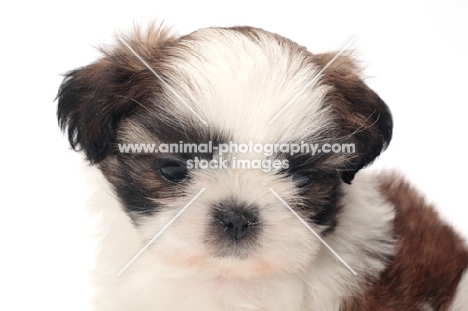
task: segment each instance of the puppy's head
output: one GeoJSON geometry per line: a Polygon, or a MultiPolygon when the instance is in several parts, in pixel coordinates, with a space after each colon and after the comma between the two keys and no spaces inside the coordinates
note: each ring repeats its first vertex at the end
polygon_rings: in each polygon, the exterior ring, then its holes
{"type": "Polygon", "coordinates": [[[290,207],[321,235],[333,234],[334,228],[340,221],[340,188],[343,183],[351,183],[356,173],[375,159],[390,142],[392,126],[391,116],[385,104],[359,77],[359,70],[350,56],[338,56],[334,53],[313,54],[290,40],[259,29],[240,27],[203,29],[182,37],[175,37],[162,29],[152,28],[145,33],[138,32],[122,40],[95,63],[68,73],[58,93],[58,117],[61,128],[67,131],[73,149],[83,150],[90,162],[99,166],[114,188],[123,208],[141,233],[142,239],[147,242],[178,213],[188,207],[150,247],[169,265],[190,267],[217,275],[249,278],[276,273],[296,271],[309,264],[322,247],[320,243],[286,206],[290,207]],[[180,145],[178,152],[122,152],[122,144],[180,145]],[[277,146],[268,153],[232,149],[221,155],[220,146],[228,143],[277,146]],[[195,166],[203,161],[217,160],[218,166],[204,169],[195,166]],[[209,145],[208,150],[183,149],[182,144],[209,145]],[[301,145],[300,153],[282,149],[279,144],[301,145]],[[332,146],[354,146],[347,152],[332,146]],[[314,153],[304,145],[319,147],[314,153]],[[193,201],[202,189],[206,190],[193,201]]]}

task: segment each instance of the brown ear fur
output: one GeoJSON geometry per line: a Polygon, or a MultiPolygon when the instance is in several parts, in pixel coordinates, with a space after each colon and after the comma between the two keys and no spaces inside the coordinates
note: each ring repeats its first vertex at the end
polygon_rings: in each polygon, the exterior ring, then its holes
{"type": "MultiPolygon", "coordinates": [[[[61,129],[68,132],[68,137],[73,150],[83,150],[91,163],[97,163],[101,161],[108,155],[115,140],[115,131],[120,121],[131,114],[152,104],[150,100],[151,96],[158,88],[158,82],[152,73],[122,42],[110,51],[103,51],[104,55],[102,59],[94,63],[67,73],[59,89],[57,115],[61,129]]],[[[150,27],[147,32],[136,31],[124,41],[143,58],[153,66],[158,57],[161,44],[173,40],[169,32],[156,27],[150,27]]]]}
{"type": "MultiPolygon", "coordinates": [[[[341,176],[346,183],[351,183],[356,173],[375,159],[382,151],[386,149],[391,140],[393,123],[391,114],[387,106],[379,96],[365,84],[359,76],[360,70],[350,56],[338,56],[324,71],[321,78],[322,83],[332,86],[333,90],[326,95],[325,101],[331,108],[338,123],[341,127],[340,134],[347,143],[354,143],[356,155],[351,162],[341,169],[341,176]]],[[[316,62],[323,68],[335,57],[336,53],[315,54],[316,62]]]]}

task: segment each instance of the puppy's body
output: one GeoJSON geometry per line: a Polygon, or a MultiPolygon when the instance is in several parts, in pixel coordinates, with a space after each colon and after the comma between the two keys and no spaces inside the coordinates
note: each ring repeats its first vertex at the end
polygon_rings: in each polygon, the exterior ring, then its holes
{"type": "Polygon", "coordinates": [[[450,310],[462,310],[464,292],[468,291],[466,277],[460,282],[468,263],[468,250],[452,230],[439,222],[436,215],[413,190],[397,177],[369,176],[357,172],[376,158],[391,140],[392,120],[386,105],[359,77],[359,70],[350,57],[331,53],[315,55],[285,38],[256,28],[204,29],[179,39],[158,28],[152,28],[147,34],[137,33],[126,39],[97,62],[69,74],[60,90],[58,114],[62,127],[67,128],[72,146],[84,150],[89,160],[97,165],[106,178],[99,181],[99,193],[92,210],[102,213],[103,240],[96,269],[96,309],[101,310],[450,310]],[[231,153],[222,157],[229,165],[240,159],[252,161],[287,160],[288,166],[268,171],[233,168],[188,170],[184,161],[199,157],[218,159],[220,153],[121,154],[116,145],[120,143],[178,143],[182,141],[194,143],[212,142],[216,145],[232,141],[241,143],[302,142],[352,143],[356,148],[356,153],[289,154],[280,152],[267,156],[261,153],[231,153]],[[117,273],[202,189],[206,190],[118,277],[117,273]],[[285,205],[289,206],[350,266],[351,272],[285,205]],[[158,77],[134,54],[138,54],[156,73],[158,77]],[[276,115],[292,100],[291,107],[276,115]]]}

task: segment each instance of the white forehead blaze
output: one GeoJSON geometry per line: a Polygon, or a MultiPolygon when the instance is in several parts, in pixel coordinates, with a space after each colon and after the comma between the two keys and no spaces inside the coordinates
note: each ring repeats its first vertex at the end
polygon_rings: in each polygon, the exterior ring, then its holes
{"type": "MultiPolygon", "coordinates": [[[[178,94],[216,131],[228,135],[235,141],[241,142],[254,141],[260,143],[299,140],[311,137],[316,130],[325,126],[330,120],[329,114],[323,106],[323,100],[330,86],[320,85],[318,76],[320,68],[312,63],[310,53],[292,42],[261,30],[255,31],[258,39],[247,36],[241,32],[224,29],[202,29],[181,40],[181,45],[174,49],[168,59],[169,70],[166,74],[169,83],[178,94]],[[291,101],[289,107],[282,112],[272,124],[267,124],[291,101]]],[[[196,116],[175,96],[166,91],[175,115],[184,119],[190,118],[197,121],[196,116]]]]}

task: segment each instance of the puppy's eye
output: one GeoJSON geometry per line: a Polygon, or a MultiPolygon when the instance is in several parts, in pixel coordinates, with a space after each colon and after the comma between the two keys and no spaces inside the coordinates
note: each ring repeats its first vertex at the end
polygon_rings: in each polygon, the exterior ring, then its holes
{"type": "Polygon", "coordinates": [[[292,175],[292,180],[296,185],[297,187],[302,188],[310,184],[312,180],[312,174],[315,172],[309,171],[298,171],[292,175]]]}
{"type": "Polygon", "coordinates": [[[308,186],[316,181],[322,183],[326,183],[334,180],[338,176],[334,173],[326,172],[318,170],[303,170],[295,172],[292,176],[292,180],[298,188],[302,188],[308,186]]]}
{"type": "Polygon", "coordinates": [[[167,180],[171,182],[177,183],[182,181],[183,180],[188,177],[188,170],[186,166],[181,163],[173,161],[169,161],[169,162],[162,163],[159,169],[160,172],[163,177],[167,180]]]}

